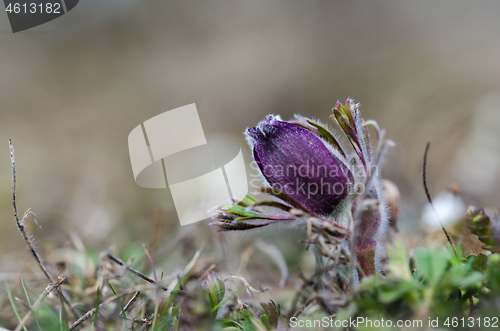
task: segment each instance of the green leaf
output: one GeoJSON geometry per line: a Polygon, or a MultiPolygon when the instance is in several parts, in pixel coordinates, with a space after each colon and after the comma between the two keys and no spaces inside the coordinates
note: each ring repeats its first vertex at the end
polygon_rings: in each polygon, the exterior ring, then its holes
{"type": "Polygon", "coordinates": [[[216,316],[217,314],[217,310],[213,310],[223,299],[225,294],[225,287],[224,282],[215,276],[209,275],[207,278],[207,295],[211,310],[213,311],[213,315],[216,316]]]}
{"type": "Polygon", "coordinates": [[[249,310],[244,310],[231,315],[230,315],[217,321],[216,328],[213,330],[230,331],[251,331],[255,330],[253,323],[254,317],[249,310]]]}
{"type": "MultiPolygon", "coordinates": [[[[126,318],[126,314],[124,310],[124,308],[121,302],[121,300],[117,300],[119,305],[121,309],[122,314],[124,318],[125,320],[126,318]]],[[[116,292],[110,283],[108,283],[108,285],[115,296],[118,294],[116,292]]]]}
{"type": "Polygon", "coordinates": [[[491,255],[488,258],[487,268],[485,271],[486,276],[487,274],[488,284],[489,282],[488,287],[493,291],[497,293],[497,296],[500,292],[500,254],[496,253],[491,255]]]}
{"type": "Polygon", "coordinates": [[[247,194],[244,198],[237,203],[238,205],[243,207],[247,207],[256,203],[258,203],[258,200],[248,195],[247,194]]]}
{"type": "Polygon", "coordinates": [[[261,321],[267,329],[268,330],[273,330],[277,328],[278,326],[278,321],[280,314],[280,307],[279,303],[277,306],[272,299],[269,304],[265,303],[260,303],[265,312],[260,318],[261,321]]]}
{"type": "Polygon", "coordinates": [[[100,301],[101,288],[98,285],[97,291],[97,295],[95,307],[94,319],[94,323],[96,323],[98,317],[100,301]]]}
{"type": "MultiPolygon", "coordinates": [[[[30,298],[24,283],[22,278],[21,277],[20,281],[26,297],[27,299],[28,304],[30,307],[30,309],[32,305],[30,299],[30,298]]],[[[35,312],[33,312],[33,317],[36,323],[39,330],[41,331],[41,327],[36,316],[35,312]]]]}
{"type": "Polygon", "coordinates": [[[228,297],[224,300],[219,303],[219,304],[212,308],[212,312],[214,312],[218,310],[221,306],[241,292],[245,290],[245,287],[242,288],[234,292],[228,297]]]}
{"type": "Polygon", "coordinates": [[[334,148],[338,151],[345,157],[347,157],[346,156],[335,137],[326,129],[320,125],[310,120],[306,121],[313,126],[318,129],[319,133],[329,142],[333,145],[334,148]]]}
{"type": "Polygon", "coordinates": [[[403,279],[412,279],[412,276],[406,254],[406,250],[403,242],[400,238],[397,240],[395,240],[394,245],[387,248],[388,262],[388,270],[389,274],[403,279]]]}
{"type": "Polygon", "coordinates": [[[415,290],[421,290],[421,285],[416,282],[412,280],[401,280],[391,285],[386,291],[382,291],[379,295],[379,302],[386,304],[391,303],[400,299],[406,295],[406,294],[415,290]]]}
{"type": "MultiPolygon", "coordinates": [[[[5,285],[9,300],[13,310],[20,324],[21,321],[21,317],[19,315],[15,305],[14,300],[11,294],[9,284],[8,286],[8,282],[5,282],[5,285]]],[[[23,328],[26,331],[27,331],[26,327],[24,325],[23,328]]]]}
{"type": "Polygon", "coordinates": [[[485,212],[483,208],[478,208],[474,206],[470,206],[467,211],[467,219],[469,228],[472,233],[476,235],[481,242],[484,243],[483,249],[488,250],[495,253],[500,251],[500,231],[495,231],[495,222],[497,225],[500,221],[498,218],[491,219],[485,212]]]}
{"type": "Polygon", "coordinates": [[[485,253],[481,253],[477,255],[472,254],[468,256],[467,256],[466,260],[467,262],[472,261],[472,267],[475,269],[479,271],[483,271],[487,268],[488,257],[485,253]]]}
{"type": "Polygon", "coordinates": [[[353,127],[354,125],[355,127],[355,121],[353,115],[354,114],[356,113],[357,109],[357,105],[355,104],[353,99],[349,98],[348,98],[345,103],[345,111],[346,115],[349,119],[349,120],[353,127]],[[354,107],[351,110],[351,102],[354,107]]]}
{"type": "Polygon", "coordinates": [[[237,205],[228,205],[224,207],[224,211],[237,215],[241,216],[247,219],[252,218],[257,218],[264,219],[268,218],[265,215],[258,213],[252,211],[247,209],[244,207],[237,205]]]}
{"type": "Polygon", "coordinates": [[[443,275],[449,263],[450,255],[448,251],[442,248],[431,249],[426,247],[418,247],[415,252],[414,255],[416,265],[419,272],[429,283],[432,286],[436,285],[443,275]]]}
{"type": "Polygon", "coordinates": [[[334,110],[334,115],[337,122],[345,133],[346,135],[351,137],[351,138],[355,139],[354,129],[350,126],[349,122],[349,118],[347,116],[336,110],[334,110]]]}
{"type": "Polygon", "coordinates": [[[447,272],[439,286],[441,290],[445,289],[454,290],[461,288],[480,288],[482,282],[484,278],[483,274],[479,272],[474,270],[471,266],[466,264],[460,265],[455,265],[450,268],[447,272]]]}
{"type": "MultiPolygon", "coordinates": [[[[335,319],[337,321],[341,321],[348,320],[356,314],[357,308],[356,304],[352,303],[346,307],[339,310],[335,319]]],[[[339,327],[335,327],[334,331],[335,330],[344,330],[345,328],[341,326],[339,327]]]]}

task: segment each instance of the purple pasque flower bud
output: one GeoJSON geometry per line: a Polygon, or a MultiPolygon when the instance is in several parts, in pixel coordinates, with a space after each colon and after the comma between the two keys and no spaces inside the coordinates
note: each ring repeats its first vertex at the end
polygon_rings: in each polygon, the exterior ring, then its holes
{"type": "Polygon", "coordinates": [[[297,202],[307,210],[317,215],[326,216],[332,214],[336,207],[344,201],[350,195],[354,179],[353,175],[343,160],[335,155],[333,148],[308,129],[284,121],[278,116],[270,115],[255,127],[247,129],[245,133],[249,142],[253,149],[253,157],[264,177],[272,187],[281,191],[297,202]]]}
{"type": "MultiPolygon", "coordinates": [[[[220,206],[212,224],[219,231],[248,230],[274,225],[288,224],[293,226],[306,220],[312,215],[324,223],[334,237],[346,240],[331,244],[348,245],[351,251],[350,258],[358,264],[363,272],[358,277],[369,276],[383,269],[383,261],[385,254],[385,235],[387,231],[389,214],[378,168],[385,150],[392,142],[383,138],[385,131],[380,129],[375,121],[364,121],[359,110],[359,105],[349,98],[344,105],[338,102],[331,117],[338,126],[336,132],[318,121],[296,115],[296,119],[289,122],[282,121],[279,116],[270,115],[255,127],[247,129],[245,133],[253,152],[254,159],[263,176],[272,188],[260,190],[278,199],[270,201],[258,201],[248,196],[234,205],[220,206]],[[376,134],[373,140],[367,127],[372,127],[376,134]]],[[[357,269],[353,264],[350,268],[354,277],[357,269]]]]}

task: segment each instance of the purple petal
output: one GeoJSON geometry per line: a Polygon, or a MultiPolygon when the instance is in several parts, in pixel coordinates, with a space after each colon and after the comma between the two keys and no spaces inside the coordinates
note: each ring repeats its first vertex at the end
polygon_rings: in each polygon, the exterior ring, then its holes
{"type": "Polygon", "coordinates": [[[328,215],[332,213],[336,206],[348,196],[353,180],[353,176],[351,172],[325,145],[315,134],[306,129],[281,120],[277,117],[270,115],[256,127],[247,129],[246,133],[253,146],[253,155],[262,173],[271,186],[282,191],[309,210],[319,215],[328,215]]]}

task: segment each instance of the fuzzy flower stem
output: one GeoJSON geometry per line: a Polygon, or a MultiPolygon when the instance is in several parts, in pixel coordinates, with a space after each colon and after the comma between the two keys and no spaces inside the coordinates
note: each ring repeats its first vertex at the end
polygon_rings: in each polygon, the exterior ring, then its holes
{"type": "MultiPolygon", "coordinates": [[[[358,236],[360,220],[361,218],[361,214],[366,205],[362,203],[359,203],[356,207],[354,215],[351,214],[352,219],[351,220],[351,237],[352,239],[350,247],[350,259],[351,271],[349,276],[350,278],[351,289],[353,288],[352,286],[354,277],[354,273],[356,269],[355,265],[356,263],[355,259],[356,251],[356,244],[358,236]]],[[[373,175],[370,171],[367,178],[365,188],[369,188],[372,182],[373,175]]],[[[363,201],[365,200],[369,190],[365,189],[361,196],[357,198],[359,201],[363,201]]]]}
{"type": "MultiPolygon", "coordinates": [[[[359,202],[356,206],[355,210],[352,216],[351,225],[352,223],[351,232],[352,243],[350,246],[352,271],[350,275],[350,284],[352,284],[353,279],[356,268],[352,260],[354,257],[353,251],[356,255],[361,264],[361,268],[366,276],[375,272],[374,255],[375,253],[374,248],[357,252],[357,246],[359,235],[365,236],[365,233],[359,233],[362,216],[363,211],[371,205],[373,205],[368,196],[371,187],[376,177],[372,171],[367,171],[367,178],[365,182],[365,189],[362,194],[355,197],[355,200],[359,202]],[[370,261],[370,266],[366,265],[366,261],[370,261]]],[[[385,130],[377,130],[378,136],[378,140],[374,165],[379,166],[383,155],[387,146],[391,144],[391,142],[385,140],[385,130]]]]}

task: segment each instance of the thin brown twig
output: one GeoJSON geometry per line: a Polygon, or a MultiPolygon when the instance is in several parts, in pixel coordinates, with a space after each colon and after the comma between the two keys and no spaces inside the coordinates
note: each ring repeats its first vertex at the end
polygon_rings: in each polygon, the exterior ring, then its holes
{"type": "Polygon", "coordinates": [[[430,147],[430,142],[427,142],[426,147],[424,154],[423,167],[423,183],[426,195],[429,203],[435,215],[438,220],[441,227],[449,243],[452,247],[456,256],[456,250],[454,245],[446,229],[442,223],[436,210],[433,204],[430,193],[429,192],[426,180],[426,171],[427,159],[428,151],[430,147]]]}
{"type": "Polygon", "coordinates": [[[153,261],[152,257],[147,249],[145,244],[142,245],[149,260],[151,265],[154,278],[154,279],[157,283],[157,278],[155,266],[153,261]]]}
{"type": "Polygon", "coordinates": [[[42,263],[40,258],[31,241],[25,230],[24,223],[24,217],[19,221],[18,212],[16,198],[16,167],[14,151],[13,145],[11,140],[9,140],[10,152],[11,163],[12,175],[12,199],[14,212],[14,216],[16,221],[16,225],[23,236],[28,246],[36,260],[40,268],[45,275],[49,280],[51,282],[53,282],[52,278],[45,267],[42,263]]]}
{"type": "Polygon", "coordinates": [[[315,296],[311,298],[300,307],[296,310],[293,316],[293,317],[297,317],[311,304],[318,299],[318,296],[315,296]]]}
{"type": "MultiPolygon", "coordinates": [[[[133,297],[127,304],[124,310],[128,310],[137,300],[142,290],[153,290],[157,289],[157,287],[148,287],[142,286],[138,288],[142,289],[140,290],[137,290],[138,287],[126,289],[122,293],[115,295],[100,303],[98,307],[100,308],[103,305],[110,303],[119,299],[128,294],[134,293],[133,297]]],[[[72,324],[69,329],[72,330],[76,328],[86,320],[92,317],[95,313],[96,308],[94,307],[88,311],[72,324]]],[[[127,320],[131,320],[137,323],[142,324],[146,322],[144,320],[130,319],[127,318],[127,320]]],[[[120,311],[120,317],[122,314],[120,311]]]]}
{"type": "Polygon", "coordinates": [[[126,263],[109,252],[106,252],[106,254],[109,259],[122,266],[125,266],[129,271],[138,276],[144,280],[152,284],[154,284],[161,288],[162,290],[166,291],[170,290],[166,286],[162,285],[158,282],[145,275],[139,271],[127,265],[126,263]]]}
{"type": "Polygon", "coordinates": [[[31,309],[31,307],[26,303],[24,301],[17,297],[14,297],[14,300],[18,302],[28,309],[31,309]]]}
{"type": "MultiPolygon", "coordinates": [[[[11,185],[12,197],[12,201],[14,212],[15,221],[17,226],[30,250],[36,261],[49,282],[54,283],[54,281],[52,277],[42,262],[39,255],[35,249],[30,238],[26,232],[25,227],[25,218],[29,215],[35,215],[28,210],[24,215],[21,220],[19,219],[17,206],[16,193],[16,184],[17,182],[15,157],[13,144],[11,139],[9,139],[10,155],[11,161],[12,181],[11,185]]],[[[63,293],[62,297],[64,301],[69,307],[74,316],[77,317],[79,314],[75,311],[67,297],[63,293]]]]}
{"type": "MultiPolygon", "coordinates": [[[[123,316],[123,312],[127,312],[137,301],[139,298],[140,293],[141,295],[141,291],[136,291],[138,292],[135,292],[133,297],[129,300],[119,315],[121,317],[127,321],[131,321],[132,323],[143,324],[148,322],[148,319],[144,318],[143,319],[129,318],[123,316]]],[[[127,293],[129,293],[128,290],[127,293]]]]}
{"type": "Polygon", "coordinates": [[[46,297],[53,291],[59,287],[65,279],[64,276],[59,276],[57,280],[54,282],[48,285],[32,306],[30,310],[24,317],[17,326],[14,331],[20,331],[30,318],[33,313],[44,299],[46,297]]]}
{"type": "Polygon", "coordinates": [[[198,279],[197,282],[200,282],[204,280],[208,275],[216,266],[216,264],[211,264],[205,271],[198,279]]]}
{"type": "MultiPolygon", "coordinates": [[[[73,330],[86,320],[92,317],[96,311],[96,307],[93,308],[83,315],[71,325],[69,329],[73,330]]],[[[129,292],[123,292],[123,293],[115,295],[106,300],[99,304],[97,308],[101,308],[100,307],[117,300],[121,298],[127,294],[129,292]]]]}
{"type": "Polygon", "coordinates": [[[137,300],[138,299],[141,292],[140,291],[136,291],[134,295],[128,302],[123,309],[123,311],[119,314],[122,315],[124,311],[125,312],[128,311],[137,300]]]}
{"type": "Polygon", "coordinates": [[[134,330],[133,325],[135,324],[133,323],[142,324],[147,323],[147,319],[138,319],[135,317],[128,318],[124,316],[123,317],[123,313],[128,311],[137,301],[141,292],[137,291],[134,295],[128,302],[123,309],[123,310],[119,315],[123,318],[128,321],[132,321],[131,322],[129,330],[134,330]]]}

